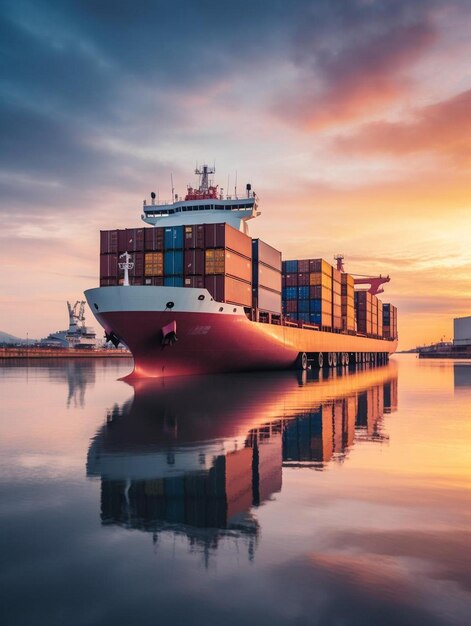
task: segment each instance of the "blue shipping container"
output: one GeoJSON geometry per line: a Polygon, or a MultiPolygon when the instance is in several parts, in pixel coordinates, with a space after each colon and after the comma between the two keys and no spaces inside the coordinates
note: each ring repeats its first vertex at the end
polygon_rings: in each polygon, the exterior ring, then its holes
{"type": "Polygon", "coordinates": [[[311,322],[310,321],[310,314],[308,313],[298,313],[297,319],[300,321],[307,323],[311,322]]]}
{"type": "Polygon", "coordinates": [[[313,324],[320,325],[321,323],[321,313],[310,313],[309,318],[311,323],[313,324]]]}
{"type": "Polygon", "coordinates": [[[179,249],[183,249],[183,226],[177,226],[173,227],[166,227],[164,233],[164,247],[166,250],[179,249]]]}
{"type": "Polygon", "coordinates": [[[292,287],[283,287],[283,300],[296,300],[298,294],[297,289],[299,288],[295,287],[290,286],[292,287]]]}
{"type": "Polygon", "coordinates": [[[170,250],[164,252],[164,276],[179,275],[183,275],[183,251],[178,251],[170,250]]]}
{"type": "Polygon", "coordinates": [[[320,314],[322,311],[322,300],[320,299],[311,299],[310,302],[310,312],[312,313],[316,313],[320,314]]]}
{"type": "Polygon", "coordinates": [[[168,277],[164,277],[164,286],[168,286],[183,287],[183,276],[166,276],[168,277]]]}
{"type": "Polygon", "coordinates": [[[298,303],[298,311],[301,313],[309,313],[309,301],[307,300],[300,300],[298,303]]]}
{"type": "Polygon", "coordinates": [[[286,274],[297,273],[298,269],[298,261],[296,260],[293,260],[289,261],[283,261],[282,264],[282,270],[284,274],[286,274]]]}
{"type": "Polygon", "coordinates": [[[309,286],[302,286],[297,288],[298,290],[298,299],[301,300],[309,300],[309,296],[310,294],[309,290],[309,286]]]}

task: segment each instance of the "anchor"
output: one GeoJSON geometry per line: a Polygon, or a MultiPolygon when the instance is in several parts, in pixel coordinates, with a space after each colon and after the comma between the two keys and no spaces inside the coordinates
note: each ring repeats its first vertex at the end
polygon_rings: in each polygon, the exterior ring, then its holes
{"type": "Polygon", "coordinates": [[[172,345],[178,341],[178,338],[176,332],[176,321],[173,321],[161,328],[162,336],[162,346],[172,345]]]}

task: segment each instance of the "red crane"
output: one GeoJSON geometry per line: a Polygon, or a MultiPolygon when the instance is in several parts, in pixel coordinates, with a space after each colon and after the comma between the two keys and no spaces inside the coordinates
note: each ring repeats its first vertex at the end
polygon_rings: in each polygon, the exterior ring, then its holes
{"type": "MultiPolygon", "coordinates": [[[[370,288],[367,290],[373,295],[377,295],[385,291],[380,286],[391,281],[389,275],[384,277],[381,275],[373,277],[364,275],[352,274],[354,277],[354,281],[355,285],[370,285],[370,288]]],[[[344,262],[344,256],[339,254],[334,256],[334,258],[337,262],[337,270],[343,273],[345,270],[343,260],[344,262]]]]}

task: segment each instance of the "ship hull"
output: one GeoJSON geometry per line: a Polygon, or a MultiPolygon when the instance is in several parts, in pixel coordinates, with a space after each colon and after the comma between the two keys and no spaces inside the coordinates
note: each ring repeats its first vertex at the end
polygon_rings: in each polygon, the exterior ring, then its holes
{"type": "Polygon", "coordinates": [[[132,375],[136,377],[156,377],[289,368],[295,365],[299,354],[304,352],[312,356],[320,352],[377,353],[389,355],[396,350],[396,342],[355,336],[253,322],[248,319],[242,307],[215,302],[206,290],[169,287],[132,286],[128,287],[107,287],[88,290],[85,294],[91,309],[108,335],[112,333],[128,346],[134,356],[134,371],[132,375]]]}

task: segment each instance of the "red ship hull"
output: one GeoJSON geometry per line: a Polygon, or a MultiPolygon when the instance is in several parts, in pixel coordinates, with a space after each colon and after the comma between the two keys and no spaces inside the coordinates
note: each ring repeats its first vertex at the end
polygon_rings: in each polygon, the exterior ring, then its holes
{"type": "Polygon", "coordinates": [[[358,353],[374,353],[386,356],[395,351],[398,342],[249,321],[241,308],[214,302],[207,291],[198,289],[155,287],[105,287],[86,291],[89,304],[108,335],[113,334],[128,346],[134,356],[134,371],[132,376],[144,378],[258,370],[286,369],[295,365],[299,355],[304,352],[313,359],[321,352],[350,353],[353,361],[358,353]],[[173,305],[167,308],[168,300],[173,305]],[[207,298],[199,299],[205,293],[207,298]]]}

